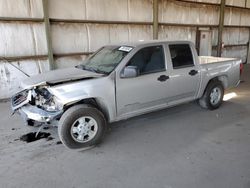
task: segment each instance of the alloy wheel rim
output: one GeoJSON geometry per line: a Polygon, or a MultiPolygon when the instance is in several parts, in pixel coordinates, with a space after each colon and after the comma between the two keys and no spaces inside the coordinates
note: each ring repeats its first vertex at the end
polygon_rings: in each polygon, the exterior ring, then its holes
{"type": "Polygon", "coordinates": [[[220,88],[218,87],[214,87],[216,88],[213,88],[210,94],[210,101],[212,105],[217,105],[219,102],[221,98],[222,93],[220,88]]]}
{"type": "Polygon", "coordinates": [[[98,129],[98,125],[95,119],[89,116],[83,116],[79,118],[72,124],[70,133],[71,133],[72,138],[77,142],[81,143],[85,143],[89,141],[94,138],[97,133],[98,129]]]}

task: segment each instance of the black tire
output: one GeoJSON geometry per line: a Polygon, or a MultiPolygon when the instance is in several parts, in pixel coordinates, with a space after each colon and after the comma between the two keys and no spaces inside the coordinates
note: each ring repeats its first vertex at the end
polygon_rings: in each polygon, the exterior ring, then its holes
{"type": "Polygon", "coordinates": [[[106,120],[104,116],[99,110],[92,106],[90,105],[84,104],[82,105],[77,105],[70,108],[64,113],[60,119],[58,127],[58,131],[59,137],[62,143],[68,148],[72,149],[76,149],[88,147],[93,146],[101,142],[104,136],[107,129],[107,125],[106,120]],[[78,142],[73,136],[71,130],[72,132],[72,127],[77,120],[83,116],[87,116],[93,118],[96,122],[98,127],[94,137],[88,141],[83,143],[82,142],[78,142]]]}
{"type": "Polygon", "coordinates": [[[224,91],[224,87],[222,83],[218,80],[212,80],[208,85],[202,97],[202,98],[199,99],[199,103],[201,107],[211,110],[214,110],[220,107],[223,101],[224,91]],[[211,102],[211,93],[215,88],[219,90],[220,90],[221,93],[219,98],[218,102],[214,103],[211,102]]]}

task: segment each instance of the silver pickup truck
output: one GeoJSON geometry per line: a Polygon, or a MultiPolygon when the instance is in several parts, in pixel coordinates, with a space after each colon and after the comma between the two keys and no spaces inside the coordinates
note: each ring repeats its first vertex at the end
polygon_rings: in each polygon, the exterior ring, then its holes
{"type": "Polygon", "coordinates": [[[20,113],[27,125],[33,126],[39,123],[53,124],[58,123],[58,130],[59,136],[63,144],[69,148],[78,148],[87,147],[99,143],[104,136],[108,123],[125,119],[161,109],[173,106],[191,101],[198,100],[202,107],[212,110],[217,108],[222,104],[224,92],[224,89],[237,86],[240,79],[240,68],[241,60],[229,58],[205,57],[198,57],[193,43],[186,41],[151,41],[147,42],[143,42],[104,46],[81,64],[73,68],[62,69],[53,71],[32,77],[22,82],[22,91],[13,96],[11,102],[13,111],[20,113]]]}

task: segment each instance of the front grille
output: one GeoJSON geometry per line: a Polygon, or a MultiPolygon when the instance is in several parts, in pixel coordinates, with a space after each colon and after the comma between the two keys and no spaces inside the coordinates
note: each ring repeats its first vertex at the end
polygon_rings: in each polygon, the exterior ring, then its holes
{"type": "Polygon", "coordinates": [[[26,90],[27,91],[23,91],[19,93],[18,93],[12,97],[12,106],[14,107],[19,105],[25,101],[27,100],[28,96],[28,91],[26,90]]]}

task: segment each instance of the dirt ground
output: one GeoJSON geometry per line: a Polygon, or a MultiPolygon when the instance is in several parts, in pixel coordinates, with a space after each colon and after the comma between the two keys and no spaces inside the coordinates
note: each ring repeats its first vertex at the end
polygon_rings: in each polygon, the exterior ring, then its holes
{"type": "MultiPolygon", "coordinates": [[[[29,144],[18,139],[23,135],[33,130],[24,126],[20,117],[16,115],[11,118],[10,103],[0,103],[0,188],[38,188],[42,187],[89,188],[118,188],[122,187],[131,188],[207,188],[250,188],[250,71],[245,71],[242,79],[243,81],[238,88],[227,91],[237,93],[236,97],[224,103],[220,109],[213,111],[202,110],[195,102],[186,104],[113,124],[104,141],[100,146],[84,151],[67,150],[59,141],[56,128],[51,128],[42,132],[52,133],[49,139],[44,138],[29,144]]],[[[244,70],[250,70],[250,66],[246,66],[244,70]]]]}

